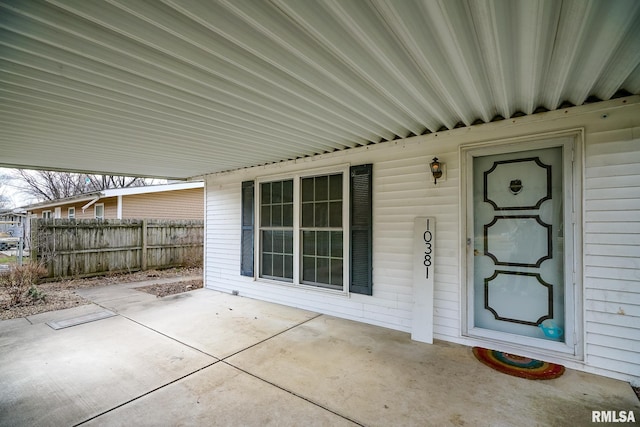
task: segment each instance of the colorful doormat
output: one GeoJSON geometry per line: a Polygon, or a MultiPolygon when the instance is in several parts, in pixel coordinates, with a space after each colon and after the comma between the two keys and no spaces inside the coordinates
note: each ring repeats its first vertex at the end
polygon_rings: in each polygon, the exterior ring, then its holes
{"type": "Polygon", "coordinates": [[[478,360],[484,364],[496,370],[509,375],[530,379],[540,380],[557,378],[563,374],[565,370],[563,366],[524,357],[478,347],[473,347],[473,353],[478,360]]]}

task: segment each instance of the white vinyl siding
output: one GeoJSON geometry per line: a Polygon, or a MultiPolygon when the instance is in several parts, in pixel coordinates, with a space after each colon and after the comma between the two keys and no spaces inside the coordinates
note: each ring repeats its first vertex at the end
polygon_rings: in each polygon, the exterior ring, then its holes
{"type": "Polygon", "coordinates": [[[465,260],[465,242],[460,233],[460,145],[473,143],[502,141],[508,138],[530,138],[545,132],[565,132],[571,129],[584,129],[584,157],[578,156],[574,161],[584,163],[582,191],[576,196],[584,195],[583,218],[578,215],[577,233],[582,232],[583,245],[576,248],[578,313],[576,321],[584,325],[584,332],[578,336],[578,356],[572,358],[525,350],[505,344],[501,350],[561,363],[567,366],[640,383],[640,106],[616,107],[608,118],[595,106],[584,106],[579,114],[564,116],[564,112],[551,113],[433,135],[426,135],[348,151],[207,177],[207,236],[206,287],[227,292],[237,290],[242,295],[409,332],[412,327],[413,294],[412,273],[413,221],[416,216],[436,217],[436,241],[434,295],[434,338],[469,345],[492,345],[487,342],[463,336],[461,327],[464,320],[461,277],[465,260]],[[331,167],[346,163],[355,164],[373,163],[373,295],[335,295],[280,285],[270,285],[240,275],[241,199],[241,183],[266,174],[288,174],[319,167],[331,167]],[[435,155],[446,165],[446,178],[434,185],[428,164],[435,155]]]}
{"type": "Polygon", "coordinates": [[[586,336],[587,361],[589,365],[621,373],[634,373],[640,377],[640,162],[640,127],[613,132],[606,132],[592,135],[587,141],[586,147],[585,206],[585,250],[584,257],[586,336]]]}
{"type": "MultiPolygon", "coordinates": [[[[456,147],[452,146],[447,152],[439,152],[447,158],[447,180],[434,185],[431,176],[427,176],[428,164],[433,155],[417,147],[408,158],[384,161],[385,153],[381,152],[373,170],[373,297],[353,294],[348,298],[322,294],[273,285],[240,276],[240,224],[241,180],[222,186],[209,178],[206,188],[217,188],[207,193],[207,234],[211,238],[207,242],[207,253],[216,260],[207,264],[207,286],[216,289],[237,290],[249,296],[410,332],[413,306],[412,270],[413,220],[415,216],[435,216],[438,222],[438,253],[434,262],[436,276],[434,334],[439,338],[459,336],[459,288],[457,251],[458,231],[458,200],[457,189],[459,173],[456,147]]],[[[359,160],[354,158],[353,165],[359,160]]]]}
{"type": "Polygon", "coordinates": [[[227,291],[238,290],[241,295],[289,305],[301,308],[406,331],[410,331],[412,303],[409,296],[399,299],[390,297],[389,292],[394,293],[394,287],[401,286],[405,288],[402,293],[411,293],[411,283],[391,284],[386,290],[382,283],[378,286],[374,280],[374,296],[366,296],[352,293],[350,297],[320,291],[268,283],[240,275],[240,239],[241,181],[222,185],[209,178],[206,187],[216,189],[207,193],[207,251],[209,262],[206,263],[206,273],[207,287],[227,291]]]}
{"type": "MultiPolygon", "coordinates": [[[[240,273],[240,224],[241,216],[240,201],[241,203],[240,183],[215,186],[215,191],[208,191],[206,198],[207,223],[205,241],[208,261],[205,266],[205,276],[209,284],[215,283],[221,285],[227,289],[237,289],[236,278],[240,273]]],[[[248,283],[252,282],[254,278],[249,278],[248,283]]],[[[240,283],[245,278],[238,278],[240,283]]],[[[211,188],[215,185],[210,183],[211,188]]]]}
{"type": "MultiPolygon", "coordinates": [[[[433,262],[435,274],[434,286],[434,334],[435,338],[458,337],[460,328],[459,316],[458,229],[458,172],[457,151],[437,153],[447,160],[447,180],[434,185],[428,170],[428,164],[433,156],[427,155],[413,155],[406,159],[379,162],[374,164],[373,180],[374,184],[373,211],[374,232],[373,236],[374,295],[389,300],[398,314],[402,316],[402,322],[410,324],[413,306],[413,230],[414,218],[418,216],[435,216],[437,225],[436,242],[437,251],[433,262]]],[[[377,307],[370,307],[374,312],[377,307]]]]}

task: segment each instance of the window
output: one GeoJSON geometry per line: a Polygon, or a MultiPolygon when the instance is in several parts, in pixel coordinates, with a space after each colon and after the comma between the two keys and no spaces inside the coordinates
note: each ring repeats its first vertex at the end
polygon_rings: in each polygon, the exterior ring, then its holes
{"type": "Polygon", "coordinates": [[[48,210],[42,212],[42,218],[45,219],[51,219],[52,217],[52,212],[48,210]]]}
{"type": "Polygon", "coordinates": [[[54,210],[54,218],[57,219],[61,219],[61,207],[55,207],[54,210]]]}
{"type": "Polygon", "coordinates": [[[261,278],[302,285],[343,291],[347,289],[355,293],[372,294],[371,267],[371,165],[363,165],[350,168],[345,167],[320,174],[301,174],[275,180],[259,179],[255,188],[253,180],[242,183],[242,214],[241,275],[254,277],[253,264],[259,267],[255,275],[261,278]],[[253,229],[254,211],[257,217],[257,233],[253,229]],[[355,241],[359,248],[349,248],[355,241]],[[254,262],[254,249],[258,255],[254,262]],[[253,210],[254,202],[258,209],[253,210]]]}
{"type": "Polygon", "coordinates": [[[286,281],[293,281],[293,235],[294,231],[293,216],[293,179],[283,181],[268,182],[260,184],[260,236],[261,248],[260,277],[282,279],[286,281]]]}
{"type": "Polygon", "coordinates": [[[342,226],[343,208],[342,198],[343,194],[343,174],[333,174],[333,175],[302,178],[301,207],[302,259],[302,283],[338,289],[343,289],[343,230],[342,226]]]}
{"type": "Polygon", "coordinates": [[[98,219],[104,219],[104,204],[96,204],[95,207],[95,218],[98,219]]]}
{"type": "Polygon", "coordinates": [[[68,210],[68,219],[75,219],[75,207],[69,207],[68,210]]]}

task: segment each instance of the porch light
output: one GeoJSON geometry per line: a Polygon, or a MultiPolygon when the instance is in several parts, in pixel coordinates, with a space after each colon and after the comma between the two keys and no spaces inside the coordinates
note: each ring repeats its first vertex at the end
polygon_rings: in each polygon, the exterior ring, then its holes
{"type": "Polygon", "coordinates": [[[442,172],[441,163],[439,162],[437,157],[434,157],[432,162],[430,164],[430,169],[432,174],[434,178],[434,184],[437,184],[437,179],[441,178],[442,176],[442,172]]]}

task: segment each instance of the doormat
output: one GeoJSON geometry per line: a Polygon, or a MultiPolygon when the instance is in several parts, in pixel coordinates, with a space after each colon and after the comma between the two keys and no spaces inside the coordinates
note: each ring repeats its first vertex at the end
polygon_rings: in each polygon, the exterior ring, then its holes
{"type": "Polygon", "coordinates": [[[537,380],[553,379],[561,376],[565,370],[564,366],[520,356],[479,347],[473,347],[472,351],[476,358],[484,364],[500,372],[510,375],[528,379],[537,380]]]}

